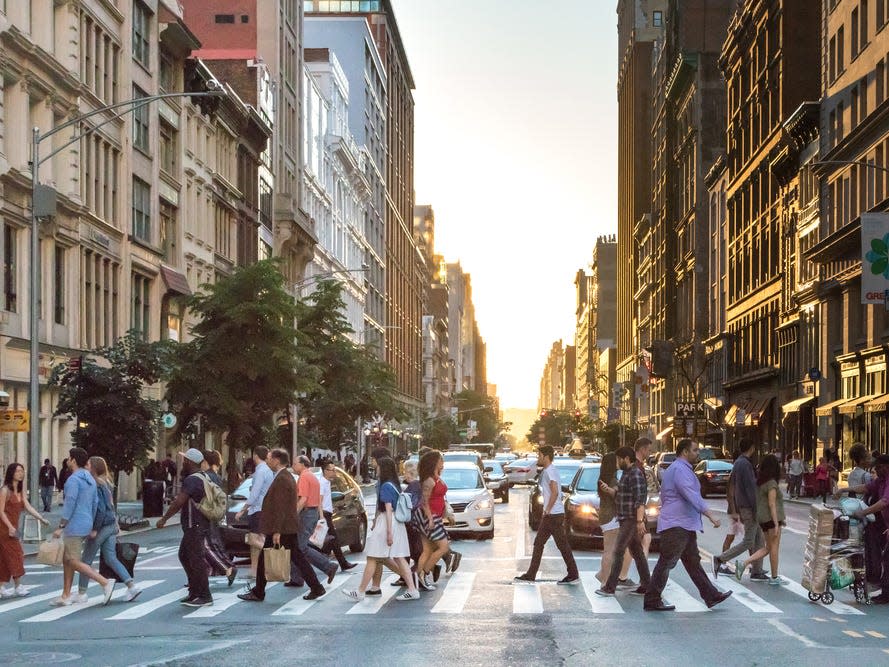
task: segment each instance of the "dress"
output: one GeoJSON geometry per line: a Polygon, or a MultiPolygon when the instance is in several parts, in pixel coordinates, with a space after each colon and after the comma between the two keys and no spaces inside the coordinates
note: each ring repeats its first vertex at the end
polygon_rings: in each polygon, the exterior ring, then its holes
{"type": "MultiPolygon", "coordinates": [[[[25,573],[24,564],[24,556],[20,541],[17,537],[10,537],[4,523],[0,532],[0,583],[6,582],[13,578],[23,577],[25,573]]],[[[22,499],[6,489],[6,496],[5,515],[12,525],[17,527],[24,504],[22,499]]]]}
{"type": "Polygon", "coordinates": [[[373,528],[368,537],[365,550],[368,557],[379,558],[395,558],[399,557],[406,558],[410,556],[410,546],[405,525],[395,519],[393,510],[392,524],[393,542],[391,548],[387,543],[387,523],[385,513],[385,504],[389,503],[394,509],[399,492],[392,484],[387,482],[378,489],[378,498],[377,513],[373,528]]]}

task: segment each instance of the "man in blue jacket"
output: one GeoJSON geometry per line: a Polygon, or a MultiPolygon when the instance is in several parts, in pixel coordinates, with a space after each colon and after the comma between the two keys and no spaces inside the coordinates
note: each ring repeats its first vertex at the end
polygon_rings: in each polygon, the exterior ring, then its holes
{"type": "Polygon", "coordinates": [[[117,580],[104,578],[87,563],[82,562],[81,558],[85,539],[92,530],[98,504],[97,485],[89,470],[89,455],[83,448],[75,447],[70,450],[67,462],[68,468],[71,473],[64,484],[64,503],[59,527],[52,535],[57,539],[64,534],[63,594],[51,602],[51,606],[67,606],[72,604],[71,591],[75,571],[81,573],[100,584],[103,590],[104,604],[109,603],[117,580]]]}

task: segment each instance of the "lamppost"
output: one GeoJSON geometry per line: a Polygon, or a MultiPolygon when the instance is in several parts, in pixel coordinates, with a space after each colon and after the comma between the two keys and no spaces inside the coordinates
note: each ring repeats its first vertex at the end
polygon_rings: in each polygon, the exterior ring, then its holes
{"type": "Polygon", "coordinates": [[[31,182],[31,222],[29,258],[30,262],[29,281],[29,322],[30,344],[29,352],[30,372],[29,397],[30,422],[29,445],[29,476],[30,500],[35,506],[39,499],[40,436],[39,355],[39,297],[40,285],[39,260],[39,219],[54,215],[56,208],[56,191],[50,186],[41,185],[39,181],[39,170],[41,165],[72,145],[102,127],[156,100],[186,97],[208,97],[222,96],[226,94],[216,80],[207,81],[207,91],[168,93],[132,99],[101,107],[76,117],[42,134],[39,127],[32,127],[31,182]],[[71,139],[41,159],[39,153],[40,143],[62,131],[92,117],[118,109],[122,109],[105,120],[74,135],[71,139]]]}

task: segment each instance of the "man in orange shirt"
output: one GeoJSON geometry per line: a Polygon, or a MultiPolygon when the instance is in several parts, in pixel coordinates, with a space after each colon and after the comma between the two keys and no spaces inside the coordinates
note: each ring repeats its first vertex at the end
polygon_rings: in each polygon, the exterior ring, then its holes
{"type": "MultiPolygon", "coordinates": [[[[299,477],[297,484],[297,511],[300,519],[299,548],[305,555],[308,561],[317,569],[327,575],[327,582],[331,584],[338,569],[338,565],[330,560],[318,550],[311,546],[309,539],[320,519],[320,508],[321,500],[320,483],[311,470],[311,461],[307,456],[301,455],[294,461],[293,470],[299,477]]],[[[291,582],[295,580],[292,574],[291,582]]]]}

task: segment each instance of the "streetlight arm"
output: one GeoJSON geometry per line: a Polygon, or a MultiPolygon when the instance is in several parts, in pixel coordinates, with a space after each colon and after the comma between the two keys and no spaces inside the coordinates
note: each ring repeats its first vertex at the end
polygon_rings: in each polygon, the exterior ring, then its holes
{"type": "Polygon", "coordinates": [[[889,173],[889,167],[879,165],[865,161],[849,160],[821,160],[813,163],[814,166],[844,165],[849,166],[854,165],[866,167],[882,171],[889,173]]]}

